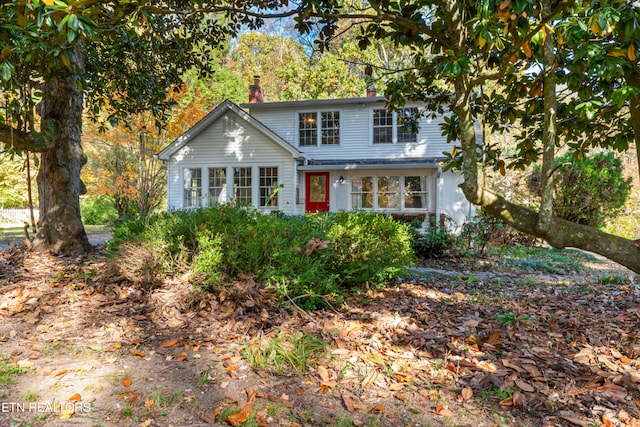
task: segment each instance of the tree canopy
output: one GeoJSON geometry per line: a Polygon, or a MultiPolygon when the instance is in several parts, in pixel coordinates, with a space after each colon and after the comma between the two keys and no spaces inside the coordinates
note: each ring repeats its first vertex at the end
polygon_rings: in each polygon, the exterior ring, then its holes
{"type": "MultiPolygon", "coordinates": [[[[6,108],[0,119],[0,141],[14,149],[40,153],[41,159],[38,178],[40,221],[33,247],[59,253],[74,253],[88,250],[90,246],[80,218],[79,197],[86,190],[79,173],[87,160],[81,145],[82,114],[86,107],[92,119],[104,121],[115,125],[143,111],[151,110],[159,126],[172,103],[168,93],[172,90],[179,90],[182,77],[186,71],[195,68],[206,74],[212,70],[209,59],[213,51],[242,27],[254,28],[262,24],[259,16],[238,12],[251,9],[252,3],[241,1],[225,3],[209,1],[185,2],[172,0],[157,4],[132,2],[128,0],[92,1],[33,0],[28,2],[13,0],[4,3],[0,15],[0,88],[6,108]]],[[[257,10],[275,10],[281,5],[277,2],[263,2],[257,10]]]]}
{"type": "Polygon", "coordinates": [[[636,271],[640,271],[639,242],[607,234],[595,228],[565,220],[555,215],[553,209],[555,158],[559,148],[571,150],[578,159],[594,147],[623,150],[640,134],[639,109],[638,53],[640,34],[640,7],[625,1],[590,2],[563,1],[489,0],[476,1],[424,0],[416,2],[370,2],[358,8],[347,2],[310,2],[297,18],[302,31],[309,15],[319,17],[327,22],[319,38],[324,42],[336,31],[338,21],[348,20],[358,26],[360,46],[365,48],[376,40],[385,39],[410,51],[412,66],[398,71],[388,83],[386,93],[391,106],[400,106],[408,100],[421,101],[432,111],[446,107],[453,113],[442,129],[455,144],[449,156],[449,167],[460,168],[464,179],[462,186],[466,198],[518,229],[542,238],[557,247],[573,246],[602,254],[636,271]],[[511,169],[540,161],[541,165],[541,200],[539,206],[532,209],[513,202],[483,186],[482,169],[491,166],[505,175],[511,169]],[[484,143],[480,128],[489,133],[520,129],[515,157],[507,158],[495,147],[484,143]]]}

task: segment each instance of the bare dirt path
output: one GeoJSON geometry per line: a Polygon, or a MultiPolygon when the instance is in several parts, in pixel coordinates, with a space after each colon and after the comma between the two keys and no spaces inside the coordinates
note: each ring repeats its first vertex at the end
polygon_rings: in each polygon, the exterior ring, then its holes
{"type": "Polygon", "coordinates": [[[504,271],[484,275],[480,270],[451,270],[451,264],[441,263],[387,288],[354,295],[342,309],[307,312],[272,302],[269,292],[249,278],[232,288],[205,297],[177,278],[144,289],[127,283],[99,251],[83,259],[64,259],[28,254],[14,248],[0,256],[0,426],[199,426],[212,425],[289,426],[565,426],[577,425],[640,426],[640,292],[636,279],[615,265],[594,263],[589,274],[525,275],[504,271]],[[307,358],[304,369],[285,368],[278,375],[251,366],[248,349],[273,348],[273,343],[304,336],[319,336],[327,345],[326,350],[307,358]]]}

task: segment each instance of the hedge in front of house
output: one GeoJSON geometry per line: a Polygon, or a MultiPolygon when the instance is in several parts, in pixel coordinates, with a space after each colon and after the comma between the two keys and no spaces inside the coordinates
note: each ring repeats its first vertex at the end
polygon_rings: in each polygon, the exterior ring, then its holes
{"type": "Polygon", "coordinates": [[[280,299],[297,298],[296,302],[308,308],[316,308],[326,302],[340,303],[347,289],[368,285],[379,286],[400,275],[413,263],[412,237],[409,227],[386,216],[360,212],[317,214],[302,216],[289,216],[278,213],[265,214],[251,208],[228,205],[215,205],[207,208],[154,215],[146,224],[140,220],[126,221],[116,228],[109,250],[114,251],[124,242],[135,241],[137,245],[151,247],[161,258],[164,274],[178,275],[190,272],[192,283],[204,290],[210,290],[229,282],[251,275],[259,282],[274,288],[280,299]]]}

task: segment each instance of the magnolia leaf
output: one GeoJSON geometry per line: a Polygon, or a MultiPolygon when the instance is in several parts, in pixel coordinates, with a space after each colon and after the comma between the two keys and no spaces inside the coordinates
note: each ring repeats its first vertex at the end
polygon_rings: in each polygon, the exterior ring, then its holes
{"type": "Polygon", "coordinates": [[[159,346],[162,347],[166,348],[167,347],[177,346],[179,343],[177,339],[169,339],[171,340],[167,340],[160,343],[159,346]]]}
{"type": "Polygon", "coordinates": [[[450,417],[454,415],[452,411],[440,405],[436,405],[434,412],[438,415],[444,416],[446,417],[450,417]]]}
{"type": "Polygon", "coordinates": [[[461,394],[461,395],[464,400],[470,400],[473,396],[473,391],[470,387],[466,387],[462,389],[461,394]]]}
{"type": "Polygon", "coordinates": [[[342,399],[346,409],[348,412],[353,413],[355,410],[355,404],[352,398],[348,395],[344,393],[342,395],[342,399]]]}

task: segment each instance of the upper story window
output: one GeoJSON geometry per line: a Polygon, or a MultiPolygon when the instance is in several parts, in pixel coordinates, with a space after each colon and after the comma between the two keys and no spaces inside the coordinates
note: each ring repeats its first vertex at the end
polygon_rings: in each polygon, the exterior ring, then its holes
{"type": "Polygon", "coordinates": [[[417,118],[418,108],[401,108],[390,113],[385,109],[373,109],[373,144],[396,143],[418,142],[417,133],[412,125],[417,118]]]}
{"type": "Polygon", "coordinates": [[[299,140],[299,146],[311,146],[334,145],[340,144],[340,111],[324,111],[322,112],[309,112],[299,113],[298,118],[299,140]]]}

